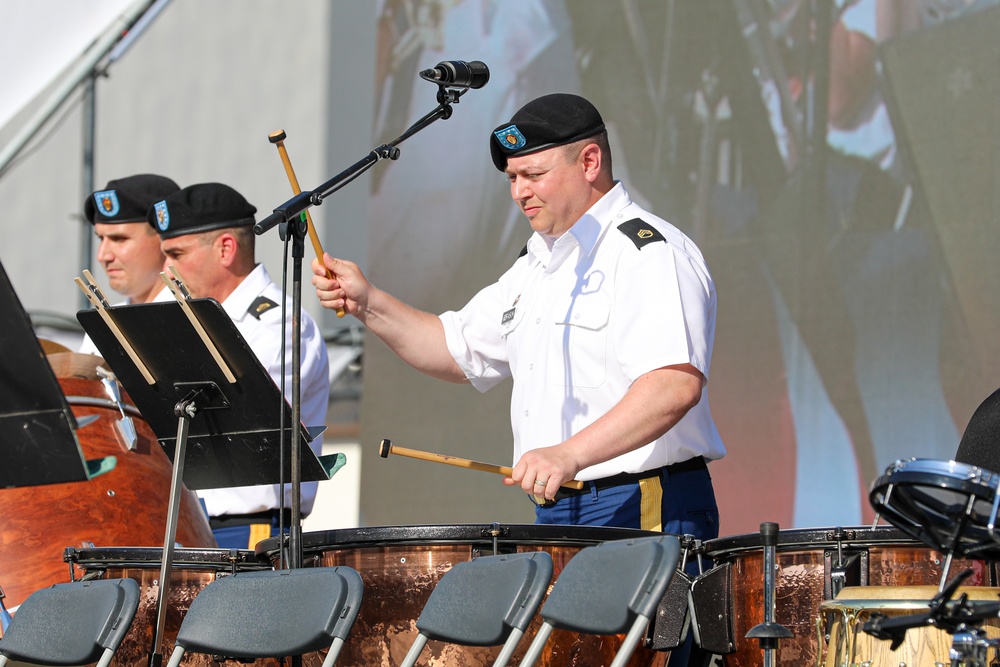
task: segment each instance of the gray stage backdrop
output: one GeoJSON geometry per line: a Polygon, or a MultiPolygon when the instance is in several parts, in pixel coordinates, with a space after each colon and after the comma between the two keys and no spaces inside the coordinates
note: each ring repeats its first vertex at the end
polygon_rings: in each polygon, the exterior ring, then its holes
{"type": "MultiPolygon", "coordinates": [[[[174,1],[129,54],[98,82],[96,180],[153,170],[185,184],[216,180],[236,186],[264,213],[289,197],[288,183],[267,133],[284,127],[289,151],[304,188],[325,181],[435,107],[436,87],[416,74],[442,60],[482,60],[491,68],[490,84],[461,98],[451,119],[438,122],[402,144],[400,160],[380,165],[313,212],[328,250],[364,265],[375,283],[417,306],[437,312],[458,307],[514,261],[530,230],[511,204],[506,183],[488,159],[488,133],[527,100],[550,91],[581,92],[599,105],[611,130],[616,172],[636,198],[698,241],[715,276],[720,308],[710,388],[713,411],[731,455],[711,466],[723,514],[722,535],[755,531],[762,520],[792,527],[857,524],[871,519],[868,488],[896,458],[953,456],[971,412],[998,384],[996,249],[1000,100],[999,8],[992,2],[885,3],[893,12],[878,12],[876,0],[854,2],[830,24],[829,69],[808,70],[827,50],[809,42],[808,2],[724,0],[502,0],[388,0],[378,3],[258,0],[174,1]]],[[[408,459],[375,457],[381,437],[403,446],[510,465],[509,386],[485,394],[425,378],[398,362],[378,341],[365,340],[362,403],[362,524],[379,525],[532,521],[532,504],[494,476],[408,459]]],[[[80,111],[71,107],[35,151],[0,180],[0,257],[29,310],[73,314],[80,301],[70,280],[79,273],[80,111]]],[[[260,255],[274,275],[280,274],[280,245],[274,234],[259,240],[260,255]]],[[[328,331],[352,324],[321,312],[328,331]]]]}

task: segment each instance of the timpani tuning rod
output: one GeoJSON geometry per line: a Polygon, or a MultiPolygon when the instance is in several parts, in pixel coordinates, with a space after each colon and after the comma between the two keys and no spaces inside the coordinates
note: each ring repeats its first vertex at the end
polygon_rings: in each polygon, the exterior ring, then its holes
{"type": "Polygon", "coordinates": [[[774,657],[780,638],[792,638],[792,633],[785,627],[774,622],[775,610],[776,570],[776,548],[778,536],[778,524],[773,522],[763,522],[760,526],[763,549],[764,593],[764,605],[763,614],[764,622],[752,628],[745,636],[749,639],[758,639],[764,654],[763,667],[775,667],[774,657]]]}

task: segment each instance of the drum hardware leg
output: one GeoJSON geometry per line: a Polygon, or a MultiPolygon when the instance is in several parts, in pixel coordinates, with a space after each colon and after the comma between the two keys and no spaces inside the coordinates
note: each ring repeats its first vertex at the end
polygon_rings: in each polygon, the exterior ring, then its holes
{"type": "Polygon", "coordinates": [[[237,572],[237,564],[239,560],[239,549],[229,549],[227,559],[230,564],[230,576],[236,576],[237,572]]]}
{"type": "Polygon", "coordinates": [[[284,569],[289,568],[290,558],[290,535],[282,533],[278,538],[279,542],[277,553],[276,569],[284,569]]]}
{"type": "Polygon", "coordinates": [[[117,436],[128,451],[136,451],[138,436],[134,422],[130,416],[126,415],[125,408],[122,400],[118,382],[113,373],[98,365],[97,372],[101,377],[101,381],[111,401],[115,403],[121,415],[115,422],[115,431],[117,436]]]}
{"type": "Polygon", "coordinates": [[[492,547],[494,556],[498,554],[498,538],[502,533],[501,525],[497,522],[492,522],[488,530],[488,534],[492,537],[492,547]]]}
{"type": "Polygon", "coordinates": [[[696,555],[698,566],[698,576],[704,573],[702,557],[702,542],[693,535],[689,534],[680,535],[681,559],[679,566],[679,570],[686,571],[689,555],[692,554],[696,555]]]}
{"type": "Polygon", "coordinates": [[[5,632],[11,620],[11,616],[4,606],[3,601],[5,595],[2,588],[0,588],[0,637],[5,632]]]}
{"type": "Polygon", "coordinates": [[[866,568],[862,568],[864,559],[861,553],[850,554],[845,558],[842,550],[838,550],[837,562],[831,564],[829,575],[829,589],[827,599],[835,599],[844,587],[868,584],[863,579],[862,573],[866,568]]]}
{"type": "Polygon", "coordinates": [[[994,542],[1000,545],[1000,536],[998,536],[996,529],[998,513],[1000,513],[1000,493],[995,493],[990,516],[987,522],[987,533],[994,542]]]}
{"type": "Polygon", "coordinates": [[[949,651],[949,656],[951,663],[951,667],[988,667],[988,648],[1000,646],[1000,640],[992,640],[988,638],[983,630],[979,628],[971,628],[966,630],[957,632],[953,635],[952,645],[949,651]]]}
{"type": "Polygon", "coordinates": [[[70,582],[76,582],[77,580],[75,573],[76,549],[73,547],[67,547],[64,551],[64,557],[63,555],[64,562],[67,562],[69,566],[70,582]]]}
{"type": "Polygon", "coordinates": [[[834,599],[845,586],[863,586],[868,584],[867,577],[868,566],[867,557],[867,550],[846,550],[843,543],[856,538],[856,532],[839,526],[826,533],[826,539],[836,543],[835,551],[825,551],[824,556],[824,599],[834,599]]]}
{"type": "Polygon", "coordinates": [[[953,551],[948,551],[945,556],[945,562],[943,567],[939,584],[938,593],[943,593],[947,584],[947,579],[949,575],[953,560],[953,551]]]}
{"type": "Polygon", "coordinates": [[[778,534],[778,524],[773,522],[765,522],[760,525],[760,531],[763,545],[764,581],[764,622],[752,628],[745,636],[749,639],[757,639],[764,654],[763,667],[775,667],[774,656],[780,638],[791,638],[792,634],[787,628],[774,622],[776,579],[776,549],[778,534]]]}

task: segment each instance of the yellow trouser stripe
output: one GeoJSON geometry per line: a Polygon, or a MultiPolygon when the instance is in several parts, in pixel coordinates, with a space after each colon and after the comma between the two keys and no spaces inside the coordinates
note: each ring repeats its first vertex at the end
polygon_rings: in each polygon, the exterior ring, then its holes
{"type": "Polygon", "coordinates": [[[660,477],[651,477],[639,480],[641,496],[640,515],[642,529],[658,532],[662,532],[662,498],[663,492],[660,477]]]}
{"type": "Polygon", "coordinates": [[[249,524],[249,541],[248,548],[253,550],[258,542],[271,537],[272,528],[270,523],[261,523],[259,524],[249,524]]]}

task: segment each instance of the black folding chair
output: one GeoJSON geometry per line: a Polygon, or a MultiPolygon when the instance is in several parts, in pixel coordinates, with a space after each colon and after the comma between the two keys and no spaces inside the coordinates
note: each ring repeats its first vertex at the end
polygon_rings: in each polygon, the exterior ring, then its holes
{"type": "Polygon", "coordinates": [[[330,647],[322,667],[332,667],[359,612],[363,596],[363,582],[357,571],[345,566],[269,571],[252,571],[216,579],[198,593],[182,621],[168,667],[177,667],[187,651],[238,659],[295,656],[330,647]]]}
{"type": "Polygon", "coordinates": [[[621,667],[626,664],[646,631],[647,626],[677,569],[680,557],[680,548],[678,538],[669,534],[653,537],[611,541],[581,549],[569,562],[559,575],[540,613],[543,622],[520,665],[524,667],[532,667],[540,655],[554,628],[581,633],[599,635],[627,634],[611,663],[611,667],[621,667]]]}
{"type": "Polygon", "coordinates": [[[552,578],[553,566],[551,557],[546,551],[477,557],[471,561],[457,563],[439,580],[416,622],[419,633],[400,667],[413,667],[429,639],[469,646],[503,646],[492,667],[503,667],[508,662],[540,604],[552,578]]]}
{"type": "Polygon", "coordinates": [[[18,607],[0,641],[0,667],[11,661],[51,665],[82,665],[96,662],[98,667],[107,667],[130,627],[138,606],[140,590],[136,581],[127,578],[85,581],[59,584],[34,592],[18,607]]]}

